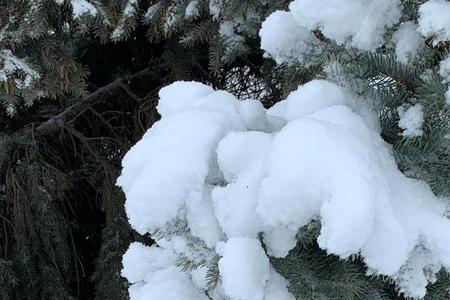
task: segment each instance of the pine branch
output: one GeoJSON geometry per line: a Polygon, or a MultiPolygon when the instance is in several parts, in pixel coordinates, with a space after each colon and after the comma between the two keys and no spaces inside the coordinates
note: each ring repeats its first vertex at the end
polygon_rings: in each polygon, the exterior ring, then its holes
{"type": "Polygon", "coordinates": [[[98,89],[75,104],[67,108],[59,114],[42,123],[35,128],[35,135],[40,136],[51,135],[60,131],[63,127],[64,123],[68,122],[77,116],[77,115],[88,107],[92,105],[110,98],[115,95],[121,92],[125,92],[129,96],[130,90],[126,87],[131,81],[149,74],[149,69],[147,68],[130,76],[118,79],[98,89]]]}

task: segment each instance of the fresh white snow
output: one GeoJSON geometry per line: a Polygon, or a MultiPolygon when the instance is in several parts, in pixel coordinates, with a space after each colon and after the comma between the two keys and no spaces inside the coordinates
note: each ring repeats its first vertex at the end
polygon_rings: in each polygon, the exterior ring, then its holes
{"type": "Polygon", "coordinates": [[[199,14],[199,4],[198,0],[192,0],[187,6],[185,12],[185,18],[189,19],[190,18],[197,17],[199,14]]]}
{"type": "Polygon", "coordinates": [[[7,49],[0,50],[0,60],[4,66],[0,70],[0,82],[5,82],[16,72],[22,72],[24,75],[24,79],[15,78],[15,82],[18,89],[22,89],[30,87],[34,82],[40,78],[40,74],[36,71],[31,68],[23,59],[17,57],[13,54],[11,50],[7,49]]]}
{"type": "Polygon", "coordinates": [[[247,300],[264,300],[264,291],[266,283],[270,276],[270,263],[261,246],[260,242],[256,239],[239,237],[235,238],[230,238],[227,242],[218,244],[217,249],[218,253],[222,257],[219,262],[219,269],[221,276],[222,285],[226,295],[232,299],[247,300]]]}
{"type": "Polygon", "coordinates": [[[315,54],[319,53],[320,49],[319,45],[311,31],[298,25],[291,12],[283,11],[277,11],[273,13],[263,22],[262,27],[259,33],[261,40],[261,48],[265,51],[267,56],[271,57],[279,64],[285,63],[290,64],[296,62],[307,64],[310,63],[309,58],[315,54]]]}
{"type": "Polygon", "coordinates": [[[422,127],[424,122],[424,114],[423,107],[421,104],[417,104],[406,109],[403,107],[399,107],[397,110],[400,117],[399,123],[399,127],[403,129],[402,135],[406,137],[417,137],[423,135],[423,131],[422,127]]]}
{"type": "Polygon", "coordinates": [[[73,10],[73,16],[75,19],[81,17],[81,16],[86,14],[94,16],[98,13],[98,11],[94,5],[89,2],[85,0],[71,0],[71,2],[73,10]]]}
{"type": "MultiPolygon", "coordinates": [[[[124,275],[133,284],[130,290],[132,299],[158,299],[157,295],[165,295],[163,299],[177,299],[177,287],[187,293],[181,299],[203,299],[206,291],[212,299],[252,300],[293,299],[283,279],[271,269],[267,255],[283,257],[295,247],[297,230],[313,220],[320,220],[322,227],[318,241],[321,248],[344,259],[359,254],[373,273],[390,276],[407,295],[423,298],[426,285],[441,267],[450,268],[450,222],[445,215],[446,207],[423,181],[408,178],[399,171],[389,148],[372,125],[373,119],[360,113],[362,104],[349,92],[333,83],[323,80],[315,80],[300,87],[268,111],[252,100],[242,103],[230,94],[195,82],[178,82],[161,89],[158,110],[162,117],[129,152],[123,160],[123,171],[118,181],[126,195],[126,209],[131,225],[141,234],[162,230],[169,233],[151,248],[133,245],[124,257],[124,275]],[[210,263],[215,255],[220,257],[219,270],[222,281],[216,289],[205,291],[205,268],[195,272],[181,272],[172,258],[181,256],[210,263]],[[186,220],[187,231],[182,231],[182,236],[170,232],[175,220],[186,220]],[[267,249],[266,254],[258,238],[260,234],[267,249]]],[[[416,105],[403,112],[401,123],[405,130],[403,135],[416,135],[420,133],[423,117],[422,107],[416,105]]]]}
{"type": "Polygon", "coordinates": [[[406,64],[415,59],[418,52],[420,48],[424,43],[424,39],[417,30],[418,30],[418,26],[410,21],[404,23],[399,26],[398,30],[394,34],[393,38],[395,45],[395,51],[397,59],[400,62],[406,64]]]}
{"type": "Polygon", "coordinates": [[[335,41],[339,44],[347,44],[360,49],[372,51],[379,47],[382,42],[385,27],[389,27],[397,23],[401,15],[400,0],[295,0],[288,6],[294,17],[294,18],[299,25],[310,30],[319,29],[327,37],[335,41]]]}
{"type": "Polygon", "coordinates": [[[420,6],[419,11],[420,16],[418,22],[419,25],[418,30],[424,37],[432,37],[435,44],[442,41],[446,41],[450,39],[450,29],[448,25],[450,21],[450,3],[445,0],[429,0],[420,6]]]}

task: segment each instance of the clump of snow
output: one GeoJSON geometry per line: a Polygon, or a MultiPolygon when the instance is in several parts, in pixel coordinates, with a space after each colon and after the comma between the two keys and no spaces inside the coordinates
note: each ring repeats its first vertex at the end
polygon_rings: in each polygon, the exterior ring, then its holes
{"type": "Polygon", "coordinates": [[[125,23],[126,20],[135,16],[136,12],[136,7],[138,3],[138,0],[128,0],[123,10],[122,15],[117,24],[115,29],[112,31],[111,35],[111,39],[115,40],[119,40],[122,36],[123,37],[126,32],[125,23]]]}
{"type": "Polygon", "coordinates": [[[40,78],[40,74],[31,68],[24,60],[17,57],[9,49],[5,49],[0,51],[0,59],[4,66],[0,70],[0,81],[5,82],[16,72],[21,71],[25,76],[24,80],[15,77],[15,82],[18,89],[24,89],[30,87],[34,82],[40,78]]]}
{"type": "MultiPolygon", "coordinates": [[[[297,230],[313,221],[320,221],[322,226],[318,242],[321,249],[345,259],[352,255],[360,255],[372,273],[390,276],[408,296],[423,297],[426,285],[441,267],[450,269],[450,222],[446,216],[446,207],[424,182],[408,178],[399,171],[388,146],[372,124],[373,119],[357,98],[337,85],[324,80],[315,80],[301,87],[268,111],[254,101],[241,102],[228,93],[195,82],[177,82],[161,90],[158,110],[162,117],[127,154],[123,161],[123,170],[118,182],[126,194],[126,209],[131,225],[140,233],[160,231],[166,233],[164,238],[155,237],[162,251],[170,251],[168,257],[188,258],[201,268],[198,272],[181,272],[173,260],[159,270],[161,259],[137,251],[149,251],[141,247],[131,250],[124,258],[124,274],[133,284],[130,290],[132,300],[169,293],[175,299],[189,299],[169,290],[163,279],[175,280],[174,286],[190,291],[192,297],[202,290],[215,300],[293,299],[286,287],[286,282],[272,270],[267,256],[285,257],[295,246],[297,230]],[[218,268],[222,282],[212,290],[205,283],[205,268],[214,264],[215,258],[219,259],[218,268]],[[134,262],[144,259],[152,263],[136,267],[136,274],[132,274],[134,262]]],[[[400,124],[407,135],[418,134],[422,127],[421,106],[414,106],[404,112],[400,124]]]]}
{"type": "Polygon", "coordinates": [[[379,47],[383,40],[383,35],[386,27],[392,26],[399,21],[401,15],[400,0],[295,0],[289,6],[291,12],[299,25],[310,30],[320,29],[325,36],[335,41],[339,44],[348,44],[359,49],[372,51],[379,47]]]}
{"type": "Polygon", "coordinates": [[[145,280],[145,279],[149,273],[153,272],[173,266],[176,258],[174,254],[162,248],[156,247],[149,247],[136,242],[129,245],[129,248],[123,257],[123,267],[122,274],[129,282],[134,283],[145,280]]]}
{"type": "Polygon", "coordinates": [[[213,18],[213,19],[217,20],[219,18],[221,11],[222,4],[222,0],[209,0],[209,9],[211,14],[213,18]]]}
{"type": "Polygon", "coordinates": [[[284,117],[288,122],[300,118],[305,117],[315,112],[328,107],[336,105],[343,105],[350,101],[350,96],[345,93],[342,88],[326,80],[314,80],[300,87],[289,95],[286,100],[286,106],[284,112],[284,117]]]}
{"type": "Polygon", "coordinates": [[[450,105],[450,88],[449,88],[446,93],[445,96],[445,100],[448,105],[450,105]]]}
{"type": "Polygon", "coordinates": [[[410,137],[411,138],[421,136],[423,135],[423,129],[422,129],[424,121],[424,114],[423,107],[420,103],[410,107],[406,109],[402,106],[397,109],[400,119],[398,124],[401,129],[403,129],[402,135],[406,137],[410,137]]]}
{"type": "Polygon", "coordinates": [[[185,12],[185,18],[188,18],[186,19],[197,17],[199,14],[199,5],[198,0],[192,0],[187,6],[185,12]]]}
{"type": "Polygon", "coordinates": [[[450,22],[450,3],[445,0],[429,0],[420,6],[419,11],[419,16],[418,23],[419,25],[418,30],[425,38],[432,37],[435,44],[442,41],[446,41],[450,39],[450,29],[448,25],[450,22]]]}
{"type": "Polygon", "coordinates": [[[137,145],[131,149],[123,161],[125,167],[122,174],[118,179],[118,183],[123,189],[127,196],[126,209],[130,219],[130,224],[140,233],[152,232],[177,216],[179,210],[185,206],[185,199],[191,192],[201,192],[209,171],[209,162],[213,159],[214,149],[222,138],[231,130],[238,130],[243,128],[238,116],[237,104],[233,96],[225,92],[215,92],[209,87],[196,83],[178,82],[161,90],[158,111],[163,118],[148,131],[137,145]],[[177,182],[177,188],[173,189],[173,182],[177,182]],[[147,178],[155,178],[150,183],[147,178]]]}
{"type": "Polygon", "coordinates": [[[397,60],[402,63],[406,64],[411,61],[415,58],[420,48],[424,41],[423,37],[417,32],[418,26],[411,22],[402,23],[394,35],[393,38],[395,45],[395,51],[397,60]]]}
{"type": "Polygon", "coordinates": [[[136,12],[136,8],[135,7],[138,3],[137,4],[138,0],[128,0],[126,5],[123,11],[123,17],[126,18],[133,16],[136,12]]]}
{"type": "Polygon", "coordinates": [[[125,30],[122,23],[115,28],[111,34],[111,39],[113,39],[113,40],[121,38],[125,33],[125,30]]]}
{"type": "Polygon", "coordinates": [[[144,15],[144,19],[148,21],[152,20],[155,16],[158,11],[162,8],[162,2],[158,2],[154,4],[153,4],[149,7],[144,15]]]}
{"type": "MultiPolygon", "coordinates": [[[[325,37],[334,41],[339,45],[351,46],[363,50],[373,51],[383,45],[386,28],[394,26],[400,19],[401,13],[400,0],[295,0],[289,4],[289,11],[277,11],[271,14],[263,23],[260,31],[261,43],[261,48],[279,64],[299,62],[307,65],[315,62],[314,56],[321,53],[321,42],[313,35],[313,30],[319,30],[325,37]]],[[[415,50],[413,45],[408,44],[404,39],[408,38],[410,43],[413,35],[406,36],[406,32],[402,32],[398,43],[399,55],[412,55],[415,50]]]]}
{"type": "Polygon", "coordinates": [[[314,36],[311,31],[298,25],[291,12],[283,11],[276,11],[269,16],[263,23],[259,34],[261,38],[261,48],[265,51],[268,56],[273,58],[278,64],[286,63],[290,64],[296,62],[305,63],[309,62],[308,58],[311,56],[320,52],[320,48],[314,36]]]}
{"type": "Polygon", "coordinates": [[[96,16],[98,12],[97,8],[92,4],[85,0],[71,0],[71,2],[73,10],[73,16],[75,19],[80,17],[83,15],[87,14],[92,16],[96,16]]]}
{"type": "Polygon", "coordinates": [[[218,245],[218,252],[222,257],[219,262],[219,267],[223,288],[225,292],[231,299],[248,300],[264,300],[264,290],[266,283],[270,276],[270,267],[269,260],[265,254],[258,240],[254,239],[237,237],[230,239],[225,243],[218,245]]]}
{"type": "Polygon", "coordinates": [[[238,48],[243,47],[243,46],[245,40],[243,36],[239,34],[240,25],[238,22],[232,21],[225,21],[220,24],[219,30],[219,34],[223,41],[228,51],[238,48]]]}
{"type": "Polygon", "coordinates": [[[129,290],[130,294],[130,298],[135,300],[152,299],[160,299],[177,300],[181,299],[192,300],[206,300],[208,299],[202,290],[195,287],[188,273],[180,271],[175,265],[175,255],[171,249],[156,246],[148,247],[138,243],[132,243],[123,258],[123,266],[122,275],[132,284],[129,290]]]}
{"type": "Polygon", "coordinates": [[[450,56],[449,56],[440,62],[439,71],[439,75],[443,77],[444,81],[444,82],[449,83],[450,81],[450,56]]]}

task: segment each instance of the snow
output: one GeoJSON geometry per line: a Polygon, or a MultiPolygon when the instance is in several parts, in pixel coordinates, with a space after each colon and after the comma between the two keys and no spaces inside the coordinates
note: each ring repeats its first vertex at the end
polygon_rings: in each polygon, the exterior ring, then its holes
{"type": "Polygon", "coordinates": [[[445,100],[448,105],[450,105],[450,88],[449,88],[446,93],[445,96],[445,100]]]}
{"type": "Polygon", "coordinates": [[[424,122],[424,114],[423,107],[420,103],[412,106],[405,110],[404,106],[397,109],[400,119],[398,124],[401,129],[403,129],[402,135],[406,137],[410,137],[411,138],[421,136],[423,135],[423,131],[422,127],[424,122]]]}
{"type": "Polygon", "coordinates": [[[148,21],[152,20],[155,16],[158,11],[162,8],[162,2],[158,2],[154,4],[153,4],[150,6],[149,7],[144,15],[144,19],[148,21]]]}
{"type": "Polygon", "coordinates": [[[229,239],[226,243],[218,245],[218,252],[222,257],[219,262],[219,268],[221,276],[223,288],[225,292],[231,299],[242,300],[264,300],[264,290],[266,283],[270,276],[270,266],[269,261],[262,248],[260,242],[256,239],[238,237],[229,239]]]}
{"type": "Polygon", "coordinates": [[[191,106],[193,102],[208,95],[213,93],[214,91],[211,87],[195,82],[188,83],[179,81],[172,84],[161,89],[159,93],[160,99],[157,108],[159,114],[163,117],[179,112],[185,111],[190,104],[191,106]]]}
{"type": "Polygon", "coordinates": [[[123,257],[123,263],[124,269],[122,270],[122,274],[129,282],[134,283],[145,280],[148,274],[159,270],[171,267],[175,261],[175,256],[170,252],[158,247],[149,247],[137,242],[131,244],[123,257]]]}
{"type": "Polygon", "coordinates": [[[400,0],[294,0],[288,7],[299,25],[310,30],[319,29],[327,37],[339,44],[347,44],[362,50],[372,51],[379,47],[383,40],[383,34],[386,27],[390,27],[397,23],[401,15],[400,0]]]}
{"type": "Polygon", "coordinates": [[[199,5],[198,0],[194,0],[190,2],[189,3],[186,8],[185,13],[185,18],[187,18],[187,19],[199,16],[199,5]]]}
{"type": "Polygon", "coordinates": [[[189,227],[193,235],[204,241],[208,247],[213,248],[221,239],[223,234],[217,220],[214,216],[214,208],[212,204],[211,195],[212,186],[206,186],[202,192],[193,191],[187,196],[186,203],[187,208],[186,217],[189,227]]]}
{"type": "Polygon", "coordinates": [[[221,91],[210,93],[211,88],[195,83],[179,82],[161,90],[158,110],[163,118],[145,134],[143,138],[126,156],[123,161],[124,169],[118,180],[118,185],[122,187],[127,197],[126,208],[131,225],[140,233],[152,232],[177,216],[180,209],[185,206],[185,197],[192,192],[201,192],[209,170],[209,162],[219,141],[230,131],[242,129],[242,125],[239,119],[235,99],[232,95],[221,91]],[[193,96],[207,95],[194,100],[193,96]],[[177,182],[177,188],[173,189],[173,182],[177,182]],[[148,181],[148,177],[156,179],[148,181]]]}
{"type": "Polygon", "coordinates": [[[111,39],[118,39],[124,35],[125,31],[125,30],[122,24],[119,25],[115,28],[111,34],[111,39]]]}
{"type": "Polygon", "coordinates": [[[112,40],[117,40],[119,39],[126,33],[125,22],[126,19],[131,18],[137,13],[136,8],[138,4],[138,0],[128,0],[123,10],[122,15],[122,16],[117,23],[116,28],[112,31],[111,36],[110,36],[112,40]]]}
{"type": "Polygon", "coordinates": [[[297,242],[296,236],[299,229],[292,225],[290,229],[288,226],[277,226],[271,229],[266,229],[263,235],[264,242],[267,248],[268,254],[271,256],[279,258],[286,257],[290,251],[296,246],[297,242]]]}
{"type": "MultiPolygon", "coordinates": [[[[161,253],[169,251],[166,257],[186,257],[201,266],[198,271],[181,272],[171,260],[147,253],[149,249],[134,246],[124,257],[124,274],[133,285],[130,289],[131,299],[156,299],[164,293],[183,299],[174,288],[186,289],[193,296],[205,289],[211,299],[252,300],[293,299],[283,279],[271,269],[268,256],[284,257],[295,247],[297,231],[312,221],[320,221],[322,226],[318,241],[319,246],[330,254],[345,258],[360,254],[371,273],[390,276],[406,294],[412,297],[423,297],[427,282],[433,282],[434,275],[441,267],[450,268],[450,222],[446,216],[446,207],[423,181],[408,178],[399,171],[388,144],[383,141],[369,106],[340,86],[325,80],[314,80],[300,87],[285,99],[267,111],[256,100],[238,101],[233,95],[196,82],[178,82],[161,89],[158,107],[161,118],[127,154],[122,162],[123,170],[118,182],[126,196],[126,210],[132,227],[142,234],[163,230],[167,234],[156,241],[161,253]],[[216,289],[207,289],[205,282],[205,268],[214,262],[214,257],[218,257],[221,282],[216,289]],[[152,262],[138,267],[133,275],[134,264],[146,260],[152,262]],[[163,279],[176,280],[170,290],[163,279]],[[187,226],[175,227],[177,220],[187,226]]],[[[423,121],[423,107],[416,105],[401,112],[400,125],[406,137],[420,133],[423,121]]]]}
{"type": "Polygon", "coordinates": [[[209,0],[209,9],[212,16],[214,20],[217,20],[219,17],[221,12],[222,0],[209,0]]]}
{"type": "MultiPolygon", "coordinates": [[[[319,30],[327,38],[332,40],[338,44],[366,51],[374,51],[383,45],[386,29],[394,26],[399,22],[401,14],[400,0],[295,0],[289,4],[289,11],[275,11],[263,22],[259,34],[261,38],[261,47],[265,52],[267,56],[272,58],[279,64],[285,64],[300,63],[308,66],[317,62],[317,57],[322,51],[323,43],[316,38],[312,31],[319,30]]],[[[411,44],[420,38],[405,27],[396,36],[397,41],[398,55],[408,57],[415,54],[417,43],[411,44]]]]}
{"type": "Polygon", "coordinates": [[[439,75],[444,79],[443,81],[447,83],[449,83],[450,81],[450,56],[447,56],[444,60],[440,61],[439,71],[439,75]]]}
{"type": "Polygon", "coordinates": [[[229,184],[224,187],[219,186],[214,189],[212,193],[212,198],[214,202],[216,216],[222,228],[228,237],[233,237],[242,236],[256,238],[260,230],[259,222],[256,213],[259,183],[261,179],[262,166],[265,159],[265,153],[271,142],[271,135],[260,132],[253,132],[229,133],[220,143],[217,151],[218,155],[218,161],[225,179],[229,184]]]}
{"type": "Polygon", "coordinates": [[[136,8],[135,7],[138,3],[137,4],[138,0],[128,0],[128,1],[124,9],[123,13],[123,17],[125,18],[133,16],[136,12],[136,8]]]}
{"type": "Polygon", "coordinates": [[[419,16],[418,23],[419,25],[418,30],[425,38],[432,37],[435,45],[439,42],[446,41],[450,39],[450,29],[448,25],[450,21],[450,3],[444,0],[429,0],[420,6],[419,11],[419,16]]]}
{"type": "Polygon", "coordinates": [[[73,16],[75,19],[80,17],[83,15],[88,14],[86,15],[96,16],[98,12],[98,11],[94,5],[85,0],[71,0],[71,2],[73,10],[73,16]]]}
{"type": "Polygon", "coordinates": [[[309,30],[298,25],[291,12],[283,11],[276,11],[269,16],[263,23],[259,33],[261,40],[261,48],[266,52],[267,56],[271,57],[279,64],[285,63],[290,64],[296,62],[307,63],[309,57],[321,51],[314,36],[309,30]]]}
{"type": "Polygon", "coordinates": [[[29,88],[34,82],[40,78],[40,74],[31,68],[24,60],[17,57],[13,54],[11,50],[7,49],[0,50],[0,58],[4,66],[0,70],[0,81],[5,82],[10,79],[13,74],[19,71],[25,75],[24,79],[15,78],[15,82],[18,89],[22,89],[29,88]]]}
{"type": "Polygon", "coordinates": [[[170,250],[154,246],[149,247],[139,243],[132,243],[123,258],[123,266],[122,275],[132,284],[129,290],[131,299],[135,300],[156,299],[160,299],[177,300],[181,299],[192,300],[206,300],[208,299],[202,291],[194,286],[188,273],[182,272],[174,266],[175,260],[175,255],[170,250]]]}
{"type": "Polygon", "coordinates": [[[154,273],[143,285],[142,283],[134,284],[130,289],[130,298],[134,300],[162,299],[169,300],[208,300],[208,297],[204,293],[193,286],[189,276],[185,273],[179,272],[174,266],[154,273]]]}
{"type": "Polygon", "coordinates": [[[288,287],[288,282],[279,274],[272,268],[270,270],[270,277],[266,285],[265,292],[265,296],[264,300],[295,300],[295,298],[292,294],[288,292],[287,285],[288,287]]]}
{"type": "Polygon", "coordinates": [[[245,49],[245,38],[241,35],[242,31],[242,23],[235,21],[224,21],[220,23],[219,30],[219,34],[225,46],[225,55],[234,51],[241,49],[245,49]]]}
{"type": "Polygon", "coordinates": [[[242,119],[247,130],[258,131],[270,131],[270,124],[266,118],[266,111],[264,107],[260,101],[255,100],[251,99],[247,99],[239,102],[239,108],[238,106],[239,113],[242,119]]]}
{"type": "Polygon", "coordinates": [[[207,279],[206,281],[208,269],[205,267],[200,267],[191,271],[191,275],[192,281],[195,287],[202,290],[207,290],[207,279]]]}
{"type": "Polygon", "coordinates": [[[410,21],[404,23],[399,26],[398,30],[394,34],[393,38],[395,45],[395,51],[397,60],[402,63],[406,64],[415,59],[418,52],[420,48],[424,41],[423,37],[418,33],[418,26],[410,21]]]}
{"type": "Polygon", "coordinates": [[[324,80],[315,80],[301,86],[295,91],[290,94],[285,101],[286,101],[286,105],[284,113],[284,118],[289,121],[308,116],[309,115],[321,109],[336,105],[343,105],[347,102],[347,98],[349,98],[341,88],[331,82],[324,80]]]}

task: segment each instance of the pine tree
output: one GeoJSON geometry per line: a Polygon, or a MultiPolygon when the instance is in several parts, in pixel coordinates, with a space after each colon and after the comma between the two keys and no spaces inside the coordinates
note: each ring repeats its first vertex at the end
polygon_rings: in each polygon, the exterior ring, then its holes
{"type": "Polygon", "coordinates": [[[208,1],[142,1],[132,0],[110,1],[70,0],[20,0],[0,3],[0,204],[0,295],[1,299],[128,299],[128,282],[120,275],[123,254],[131,241],[138,240],[151,244],[150,237],[141,237],[129,228],[123,205],[123,194],[115,185],[123,155],[158,118],[155,109],[158,88],[176,80],[196,80],[232,90],[244,98],[258,92],[269,106],[281,91],[274,79],[280,73],[263,72],[276,69],[273,63],[263,59],[258,43],[257,32],[264,15],[276,7],[256,1],[247,4],[226,2],[218,5],[227,7],[220,16],[212,12],[208,1]],[[226,28],[236,42],[228,43],[219,33],[221,23],[232,22],[226,28]],[[252,90],[241,84],[247,78],[251,78],[252,90]],[[256,20],[248,19],[254,10],[260,17],[256,20]]]}

